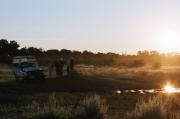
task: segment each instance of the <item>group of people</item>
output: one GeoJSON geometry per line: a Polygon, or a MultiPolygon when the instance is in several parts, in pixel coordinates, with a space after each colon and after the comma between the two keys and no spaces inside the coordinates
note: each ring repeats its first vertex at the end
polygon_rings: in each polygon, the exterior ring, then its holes
{"type": "Polygon", "coordinates": [[[66,59],[61,58],[59,59],[58,59],[52,62],[50,62],[48,67],[49,71],[49,78],[52,78],[53,76],[53,72],[55,68],[56,78],[61,78],[65,75],[63,75],[65,71],[67,76],[68,75],[69,75],[72,70],[73,72],[74,68],[74,59],[73,58],[65,60],[66,59]]]}

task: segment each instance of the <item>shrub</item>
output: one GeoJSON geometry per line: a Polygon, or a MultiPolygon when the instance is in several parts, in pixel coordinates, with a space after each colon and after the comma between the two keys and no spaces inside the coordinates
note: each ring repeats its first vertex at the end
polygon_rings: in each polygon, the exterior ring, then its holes
{"type": "Polygon", "coordinates": [[[145,102],[144,101],[138,104],[137,105],[134,111],[130,113],[128,113],[126,119],[164,119],[164,114],[163,105],[161,104],[162,102],[155,99],[150,99],[147,103],[145,102]]]}
{"type": "Polygon", "coordinates": [[[146,66],[146,62],[143,60],[134,60],[133,63],[130,64],[129,67],[141,67],[146,66]]]}
{"type": "Polygon", "coordinates": [[[35,102],[34,102],[30,105],[29,106],[29,110],[32,110],[25,114],[25,115],[29,116],[30,119],[69,119],[71,115],[70,116],[71,110],[71,108],[69,107],[61,107],[56,98],[55,99],[55,94],[53,93],[49,98],[47,103],[42,104],[35,102]]]}
{"type": "Polygon", "coordinates": [[[161,66],[162,66],[160,62],[154,62],[156,63],[152,64],[152,68],[157,69],[161,68],[161,66]]]}
{"type": "Polygon", "coordinates": [[[177,104],[179,104],[178,97],[174,97],[173,95],[169,95],[172,97],[166,96],[160,96],[152,98],[150,98],[147,102],[143,101],[142,101],[136,105],[135,110],[131,112],[127,113],[127,116],[126,114],[125,119],[179,119],[180,115],[179,115],[180,105],[177,104]],[[176,106],[176,110],[175,108],[176,106]]]}
{"type": "Polygon", "coordinates": [[[105,103],[105,100],[101,99],[101,97],[97,95],[95,95],[91,97],[86,97],[82,102],[82,106],[84,107],[81,107],[74,118],[77,119],[104,119],[106,116],[106,112],[107,114],[108,107],[105,103]]]}

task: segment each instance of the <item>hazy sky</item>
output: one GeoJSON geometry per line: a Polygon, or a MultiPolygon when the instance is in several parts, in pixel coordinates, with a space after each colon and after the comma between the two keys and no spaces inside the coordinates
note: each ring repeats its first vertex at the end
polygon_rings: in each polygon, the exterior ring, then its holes
{"type": "Polygon", "coordinates": [[[138,50],[158,50],[162,52],[176,51],[180,51],[179,37],[180,31],[180,0],[0,0],[0,38],[5,38],[9,40],[15,40],[19,42],[21,46],[34,46],[46,49],[60,49],[64,48],[72,50],[89,50],[95,52],[115,52],[122,53],[120,52],[134,53],[138,50]]]}

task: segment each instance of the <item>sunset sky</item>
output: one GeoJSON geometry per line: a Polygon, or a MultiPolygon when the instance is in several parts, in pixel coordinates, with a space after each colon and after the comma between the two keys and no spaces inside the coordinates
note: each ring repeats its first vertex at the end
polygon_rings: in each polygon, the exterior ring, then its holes
{"type": "Polygon", "coordinates": [[[161,52],[169,52],[173,51],[180,52],[180,0],[0,0],[0,39],[3,38],[10,40],[17,40],[22,47],[27,46],[31,46],[40,47],[44,49],[60,49],[64,48],[72,50],[89,50],[95,52],[113,52],[120,53],[124,52],[131,53],[135,53],[139,50],[157,50],[161,52]]]}

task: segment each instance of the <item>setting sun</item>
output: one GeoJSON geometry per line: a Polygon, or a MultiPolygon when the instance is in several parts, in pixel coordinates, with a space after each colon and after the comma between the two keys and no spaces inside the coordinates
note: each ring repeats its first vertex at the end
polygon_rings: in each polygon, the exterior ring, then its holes
{"type": "Polygon", "coordinates": [[[159,34],[159,44],[161,49],[166,52],[176,51],[178,49],[179,45],[179,36],[177,32],[172,30],[169,30],[161,32],[159,34]]]}

